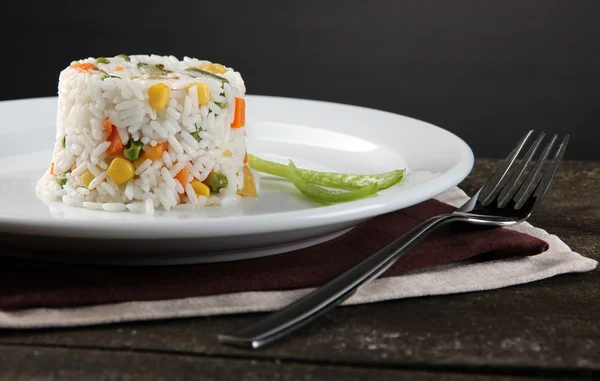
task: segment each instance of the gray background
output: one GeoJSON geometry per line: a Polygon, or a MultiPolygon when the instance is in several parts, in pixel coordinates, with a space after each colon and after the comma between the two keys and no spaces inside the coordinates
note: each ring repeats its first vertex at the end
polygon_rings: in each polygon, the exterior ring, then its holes
{"type": "Polygon", "coordinates": [[[168,1],[147,0],[130,2],[25,2],[11,4],[0,27],[4,37],[0,70],[4,75],[0,100],[55,95],[58,73],[75,58],[140,53],[172,54],[181,58],[185,55],[224,63],[239,70],[245,78],[249,93],[317,99],[360,105],[394,112],[425,120],[454,132],[472,146],[477,157],[501,157],[528,128],[544,129],[549,132],[571,132],[572,140],[567,154],[569,158],[600,160],[598,119],[600,59],[600,1],[555,0],[355,1],[168,1]],[[14,69],[23,74],[13,76],[14,69]]]}

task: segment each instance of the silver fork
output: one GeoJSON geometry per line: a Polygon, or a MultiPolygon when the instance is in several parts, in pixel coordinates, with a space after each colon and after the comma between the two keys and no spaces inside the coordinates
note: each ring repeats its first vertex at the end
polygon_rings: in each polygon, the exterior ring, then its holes
{"type": "Polygon", "coordinates": [[[533,159],[545,136],[543,131],[532,143],[519,164],[516,162],[519,155],[532,139],[533,129],[525,135],[497,170],[471,199],[453,213],[436,216],[424,222],[386,247],[323,286],[278,311],[251,325],[231,334],[222,334],[217,337],[221,343],[241,347],[257,349],[275,341],[313,320],[330,309],[338,305],[355,293],[359,287],[380,275],[422,238],[438,227],[449,222],[461,221],[478,225],[497,226],[513,225],[526,220],[539,205],[549,189],[569,140],[569,134],[563,138],[552,160],[547,160],[558,136],[554,135],[535,161],[533,159]]]}

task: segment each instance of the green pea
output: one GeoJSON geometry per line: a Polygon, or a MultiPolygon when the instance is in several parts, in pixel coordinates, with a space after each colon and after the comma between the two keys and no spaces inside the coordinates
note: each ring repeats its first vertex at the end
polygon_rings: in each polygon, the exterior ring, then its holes
{"type": "Polygon", "coordinates": [[[62,187],[64,187],[65,186],[67,182],[66,173],[62,172],[57,175],[57,183],[62,187]]]}
{"type": "Polygon", "coordinates": [[[138,159],[142,150],[143,143],[140,141],[136,141],[130,140],[124,150],[123,155],[127,160],[133,161],[138,159]]]}
{"type": "Polygon", "coordinates": [[[227,107],[227,103],[225,102],[215,102],[216,105],[222,109],[225,109],[227,107]]]}
{"type": "Polygon", "coordinates": [[[120,54],[115,57],[118,57],[123,59],[127,62],[130,62],[131,61],[129,56],[128,56],[124,54],[120,54]]]}
{"type": "Polygon", "coordinates": [[[109,64],[110,62],[107,58],[101,57],[97,58],[97,63],[109,64]]]}
{"type": "Polygon", "coordinates": [[[228,183],[228,179],[227,178],[224,174],[220,173],[211,173],[207,178],[204,183],[208,186],[212,193],[217,193],[223,188],[227,187],[228,183]]]}

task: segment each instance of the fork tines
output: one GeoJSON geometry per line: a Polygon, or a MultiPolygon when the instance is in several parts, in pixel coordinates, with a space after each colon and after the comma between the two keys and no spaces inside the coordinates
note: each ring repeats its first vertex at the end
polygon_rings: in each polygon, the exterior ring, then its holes
{"type": "Polygon", "coordinates": [[[533,139],[534,130],[530,130],[521,140],[494,174],[481,189],[480,196],[481,203],[486,206],[494,204],[500,208],[511,206],[515,209],[519,209],[529,201],[534,203],[533,207],[537,206],[549,189],[569,140],[569,134],[564,136],[552,158],[548,159],[558,138],[558,133],[553,136],[536,158],[536,153],[544,141],[545,133],[541,132],[537,138],[533,139]],[[527,151],[521,160],[518,160],[519,154],[529,145],[527,151]]]}

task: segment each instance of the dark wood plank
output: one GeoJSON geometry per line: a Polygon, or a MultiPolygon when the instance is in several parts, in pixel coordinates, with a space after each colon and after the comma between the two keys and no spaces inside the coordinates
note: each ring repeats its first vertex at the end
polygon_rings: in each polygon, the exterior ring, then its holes
{"type": "MultiPolygon", "coordinates": [[[[356,366],[405,366],[426,368],[439,366],[457,370],[485,366],[495,371],[509,368],[525,374],[536,368],[587,372],[600,370],[600,277],[597,270],[586,274],[565,275],[529,284],[493,291],[412,299],[337,309],[316,323],[283,342],[260,351],[252,352],[221,346],[214,336],[255,321],[260,315],[246,315],[128,324],[74,329],[0,332],[0,343],[41,344],[78,347],[153,350],[198,354],[210,356],[248,356],[259,359],[277,358],[284,361],[323,362],[356,366]]],[[[597,192],[600,187],[600,164],[593,162],[566,162],[562,166],[556,183],[550,195],[532,221],[537,225],[559,235],[579,253],[598,259],[600,243],[600,205],[597,192]]],[[[490,175],[498,161],[479,161],[473,173],[461,186],[470,193],[490,175]]]]}
{"type": "Polygon", "coordinates": [[[374,380],[454,381],[463,380],[469,381],[544,380],[539,378],[452,373],[428,372],[397,369],[387,369],[361,368],[342,366],[290,363],[279,361],[259,361],[247,359],[211,358],[180,355],[166,355],[158,353],[139,353],[123,351],[79,350],[61,348],[27,347],[0,347],[0,381],[17,380],[40,381],[81,381],[108,380],[112,381],[217,380],[338,380],[353,381],[374,380]]]}

